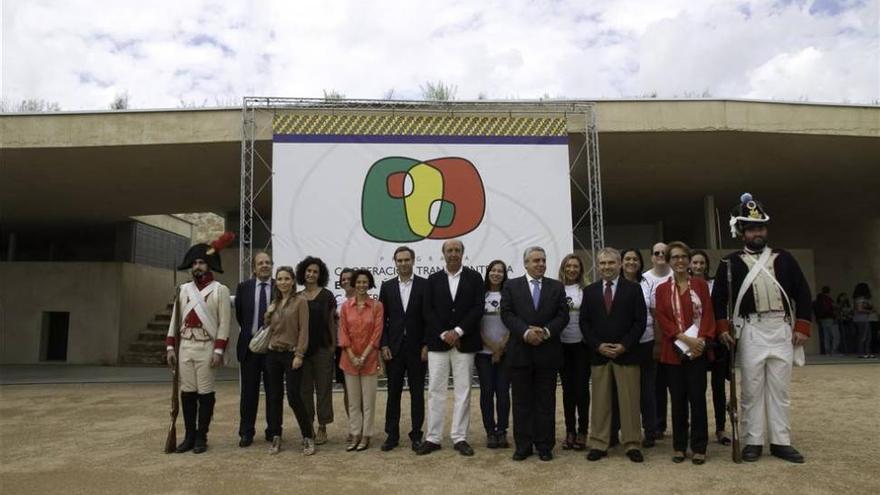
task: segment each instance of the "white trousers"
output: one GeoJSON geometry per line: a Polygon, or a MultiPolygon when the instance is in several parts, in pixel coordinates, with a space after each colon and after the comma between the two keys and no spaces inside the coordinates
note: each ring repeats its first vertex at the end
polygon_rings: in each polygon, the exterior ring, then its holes
{"type": "Polygon", "coordinates": [[[182,339],[179,350],[180,388],[181,392],[197,392],[201,394],[206,394],[214,391],[215,379],[215,370],[211,366],[214,345],[214,341],[199,341],[182,339]]]}
{"type": "Polygon", "coordinates": [[[454,443],[466,440],[469,426],[470,393],[472,372],[474,363],[475,353],[463,353],[454,348],[446,352],[428,352],[428,370],[429,374],[427,424],[425,440],[437,444],[441,444],[445,426],[446,404],[449,372],[452,372],[454,387],[454,401],[452,422],[450,436],[454,443]]]}
{"type": "Polygon", "coordinates": [[[765,441],[765,424],[768,428],[770,444],[791,446],[790,407],[789,392],[793,360],[792,328],[781,313],[774,314],[750,315],[744,324],[737,349],[741,376],[741,422],[742,440],[745,445],[763,445],[765,441]]]}

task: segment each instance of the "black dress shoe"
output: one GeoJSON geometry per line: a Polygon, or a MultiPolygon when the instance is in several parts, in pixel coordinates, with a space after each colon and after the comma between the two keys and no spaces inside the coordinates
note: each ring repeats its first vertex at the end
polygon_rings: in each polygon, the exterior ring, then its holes
{"type": "Polygon", "coordinates": [[[200,454],[206,452],[207,446],[206,438],[197,437],[194,445],[192,451],[195,454],[200,454]]]}
{"type": "Polygon", "coordinates": [[[426,455],[441,449],[441,445],[428,441],[423,441],[419,446],[415,453],[418,455],[426,455]]]}
{"type": "Polygon", "coordinates": [[[596,449],[591,449],[588,453],[586,457],[588,461],[597,461],[602,458],[607,456],[607,451],[604,451],[596,449]]]}
{"type": "Polygon", "coordinates": [[[415,452],[417,452],[419,448],[422,443],[422,441],[418,439],[413,439],[415,440],[411,440],[411,450],[415,452]]]}
{"type": "Polygon", "coordinates": [[[241,436],[240,439],[239,443],[239,447],[244,448],[248,447],[249,446],[253,443],[253,437],[251,436],[241,436]]]}
{"type": "Polygon", "coordinates": [[[794,447],[770,444],[770,453],[774,456],[793,463],[804,463],[805,461],[804,457],[794,447]]]}
{"type": "Polygon", "coordinates": [[[552,460],[553,456],[552,451],[546,450],[548,451],[539,451],[538,455],[540,460],[543,461],[547,462],[552,460]]]}
{"type": "Polygon", "coordinates": [[[392,440],[394,439],[387,438],[383,443],[380,448],[381,451],[385,452],[390,451],[397,447],[399,444],[397,440],[392,440]]]}
{"type": "Polygon", "coordinates": [[[747,445],[742,451],[742,457],[743,461],[750,462],[757,461],[761,457],[762,453],[762,445],[747,445]]]}
{"type": "Polygon", "coordinates": [[[498,433],[497,436],[497,448],[504,449],[509,448],[510,446],[506,433],[498,433]]]}
{"type": "Polygon", "coordinates": [[[637,463],[641,463],[645,460],[640,450],[636,449],[632,449],[626,452],[626,456],[633,462],[637,463]]]}
{"type": "Polygon", "coordinates": [[[454,444],[454,449],[459,452],[463,456],[473,456],[474,452],[473,448],[469,445],[467,441],[462,440],[454,444]]]}
{"type": "Polygon", "coordinates": [[[527,451],[523,452],[516,450],[511,458],[515,461],[522,461],[533,455],[533,451],[527,451]]]}
{"type": "Polygon", "coordinates": [[[498,439],[497,435],[493,434],[488,434],[487,437],[486,447],[490,449],[497,449],[498,447],[498,439]]]}

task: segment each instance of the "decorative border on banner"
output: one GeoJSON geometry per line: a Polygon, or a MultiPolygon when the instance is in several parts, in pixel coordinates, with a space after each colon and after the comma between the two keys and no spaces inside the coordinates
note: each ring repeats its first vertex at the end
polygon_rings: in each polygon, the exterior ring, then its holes
{"type": "Polygon", "coordinates": [[[462,144],[479,143],[542,144],[567,144],[566,118],[555,117],[471,116],[396,115],[356,114],[279,114],[273,118],[274,140],[278,142],[367,142],[384,143],[413,142],[462,144]]]}
{"type": "Polygon", "coordinates": [[[499,144],[522,145],[564,145],[568,143],[568,136],[456,136],[434,135],[320,135],[298,134],[276,134],[272,137],[274,142],[283,143],[346,143],[411,144],[499,144]]]}

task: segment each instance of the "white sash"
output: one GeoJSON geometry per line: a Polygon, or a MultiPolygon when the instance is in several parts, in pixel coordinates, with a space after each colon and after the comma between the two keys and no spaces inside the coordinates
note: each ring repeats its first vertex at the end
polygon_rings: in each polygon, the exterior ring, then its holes
{"type": "Polygon", "coordinates": [[[213,339],[218,335],[218,324],[216,320],[210,313],[207,308],[205,300],[220,283],[214,280],[210,284],[200,291],[198,291],[194,281],[183,285],[189,297],[182,313],[184,318],[188,315],[191,310],[194,310],[204,326],[213,339]]]}
{"type": "MultiPolygon", "coordinates": [[[[767,274],[780,291],[786,303],[786,312],[789,319],[789,323],[793,331],[795,319],[794,310],[790,299],[785,290],[775,277],[766,267],[772,251],[769,247],[765,246],[764,250],[759,258],[749,271],[744,280],[737,297],[732,318],[735,330],[735,336],[738,340],[745,320],[739,314],[740,305],[745,293],[752,284],[761,271],[767,274]]],[[[805,363],[805,353],[802,345],[795,346],[793,362],[797,366],[803,366],[805,363]]]]}

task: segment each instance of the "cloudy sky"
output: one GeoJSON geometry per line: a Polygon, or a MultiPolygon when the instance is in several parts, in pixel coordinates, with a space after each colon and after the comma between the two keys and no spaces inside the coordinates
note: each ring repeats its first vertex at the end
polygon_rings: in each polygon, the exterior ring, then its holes
{"type": "Polygon", "coordinates": [[[131,108],[171,108],[186,105],[239,105],[242,95],[314,97],[333,90],[351,98],[383,98],[392,91],[396,99],[418,98],[426,81],[442,81],[456,87],[456,99],[541,98],[694,97],[769,99],[877,104],[880,99],[880,0],[533,0],[410,1],[153,0],[149,2],[65,0],[2,0],[2,99],[7,103],[35,97],[58,103],[63,110],[106,109],[116,95],[128,93],[131,108]]]}

